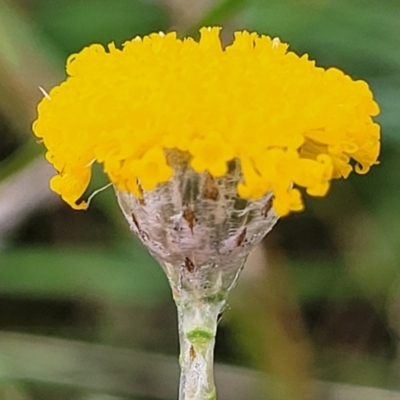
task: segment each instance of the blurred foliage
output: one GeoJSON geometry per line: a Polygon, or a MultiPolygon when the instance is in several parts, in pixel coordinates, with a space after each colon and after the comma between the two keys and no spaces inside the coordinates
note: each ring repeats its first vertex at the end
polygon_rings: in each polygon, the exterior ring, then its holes
{"type": "Polygon", "coordinates": [[[118,45],[134,36],[147,34],[153,31],[167,30],[169,26],[169,20],[161,5],[156,2],[141,0],[95,0],[73,1],[56,0],[50,1],[43,0],[38,2],[34,17],[42,29],[52,40],[56,42],[66,55],[79,51],[85,46],[91,43],[107,44],[113,41],[118,45]]]}
{"type": "Polygon", "coordinates": [[[37,247],[10,249],[3,251],[0,255],[1,264],[0,275],[0,293],[54,299],[100,299],[106,303],[146,302],[150,301],[156,302],[168,295],[168,288],[161,270],[144,248],[135,241],[124,248],[120,249],[109,246],[105,248],[87,247],[81,247],[70,249],[37,247]]]}
{"type": "MultiPolygon", "coordinates": [[[[383,142],[381,164],[364,177],[352,176],[347,181],[335,182],[327,199],[307,199],[306,212],[283,219],[266,240],[270,266],[244,276],[236,292],[232,293],[232,308],[224,319],[216,359],[261,368],[273,374],[282,384],[269,391],[269,399],[300,399],[310,397],[308,382],[313,377],[350,383],[399,389],[397,371],[399,361],[397,344],[400,331],[400,215],[398,208],[400,187],[400,94],[400,3],[396,0],[235,0],[205,1],[204,13],[183,29],[173,20],[174,10],[191,7],[180,0],[0,0],[0,201],[2,194],[2,184],[29,165],[42,150],[29,135],[35,101],[29,91],[53,82],[49,71],[62,78],[64,59],[92,42],[120,44],[134,36],[173,29],[195,35],[201,25],[222,25],[227,37],[233,29],[255,30],[286,40],[296,52],[307,53],[321,66],[338,66],[352,76],[369,82],[381,107],[383,142]],[[29,64],[22,56],[29,51],[29,64]]],[[[154,336],[155,347],[174,354],[176,349],[163,333],[174,329],[175,320],[165,321],[165,305],[171,302],[166,280],[161,270],[140,246],[132,240],[110,190],[96,197],[92,207],[97,211],[76,218],[74,212],[61,205],[26,217],[26,221],[7,237],[7,248],[0,248],[0,328],[61,335],[55,324],[67,327],[72,320],[63,316],[61,302],[85,310],[64,336],[79,337],[82,325],[91,324],[92,334],[83,338],[134,347],[143,345],[143,336],[154,336]],[[59,319],[39,319],[52,312],[59,313],[59,319]],[[139,340],[134,330],[145,332],[139,340]]],[[[84,393],[79,389],[51,388],[34,381],[27,389],[22,382],[6,382],[0,388],[0,399],[112,399],[106,395],[84,393]]],[[[97,170],[89,192],[105,183],[103,175],[97,170]]]]}

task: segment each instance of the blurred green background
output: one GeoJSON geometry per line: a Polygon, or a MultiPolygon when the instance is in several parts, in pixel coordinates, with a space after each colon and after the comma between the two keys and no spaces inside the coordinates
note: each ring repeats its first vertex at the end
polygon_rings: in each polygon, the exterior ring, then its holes
{"type": "MultiPolygon", "coordinates": [[[[246,29],[279,37],[298,53],[307,53],[322,66],[337,66],[356,78],[368,80],[380,105],[383,136],[381,163],[365,176],[351,176],[348,180],[335,182],[327,199],[307,199],[306,212],[283,218],[250,259],[237,288],[231,293],[230,306],[221,322],[216,351],[216,362],[235,366],[217,368],[220,399],[302,400],[307,399],[400,399],[400,363],[398,337],[400,330],[400,83],[400,1],[391,0],[149,0],[0,0],[0,400],[66,399],[71,400],[176,399],[178,381],[176,317],[167,282],[160,268],[131,236],[110,190],[97,196],[88,212],[75,212],[48,190],[48,178],[54,173],[43,159],[43,147],[37,144],[30,130],[41,95],[38,86],[48,90],[64,78],[65,57],[92,42],[119,44],[132,37],[158,31],[176,30],[182,35],[196,35],[200,25],[223,25],[223,39],[229,41],[233,30],[246,29]]],[[[93,188],[101,185],[104,180],[100,172],[94,177],[93,188]]]]}

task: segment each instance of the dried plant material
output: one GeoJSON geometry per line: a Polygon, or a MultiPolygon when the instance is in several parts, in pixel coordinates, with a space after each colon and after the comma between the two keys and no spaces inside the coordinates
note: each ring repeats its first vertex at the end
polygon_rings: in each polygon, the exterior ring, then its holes
{"type": "Polygon", "coordinates": [[[195,266],[193,262],[187,257],[186,257],[184,261],[184,264],[187,271],[191,273],[194,272],[195,268],[195,266]]]}
{"type": "Polygon", "coordinates": [[[182,215],[189,227],[192,234],[193,234],[193,229],[196,222],[196,219],[193,210],[189,207],[185,207],[182,215]]]}
{"type": "Polygon", "coordinates": [[[212,175],[207,172],[203,189],[203,196],[207,199],[213,200],[217,200],[217,199],[219,195],[219,191],[212,175]]]}
{"type": "Polygon", "coordinates": [[[248,229],[244,228],[237,238],[236,241],[236,245],[237,247],[241,246],[244,241],[246,237],[246,234],[247,230],[248,229]]]}

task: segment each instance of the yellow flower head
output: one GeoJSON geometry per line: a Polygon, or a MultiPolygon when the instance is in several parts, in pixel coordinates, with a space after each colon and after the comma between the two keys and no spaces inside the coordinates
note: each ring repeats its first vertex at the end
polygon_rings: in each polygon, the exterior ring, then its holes
{"type": "Polygon", "coordinates": [[[274,210],[281,216],[303,208],[299,186],[312,196],[325,196],[333,178],[347,177],[354,168],[357,173],[365,173],[377,162],[380,146],[380,128],[372,119],[379,111],[367,83],[361,80],[355,81],[336,68],[324,69],[316,66],[306,55],[300,56],[288,51],[288,46],[277,39],[244,31],[235,33],[233,43],[225,47],[221,45],[218,28],[202,28],[199,43],[191,38],[178,39],[175,33],[153,34],[126,42],[121,50],[110,44],[107,49],[96,43],[69,57],[67,64],[68,78],[45,97],[38,106],[38,118],[34,125],[34,133],[42,139],[47,149],[47,158],[59,172],[51,181],[51,188],[75,209],[87,208],[85,201],[78,204],[91,179],[91,168],[94,162],[102,163],[111,182],[120,190],[140,195],[138,184],[145,190],[150,191],[160,184],[169,180],[174,173],[166,158],[167,149],[176,149],[189,155],[191,167],[197,172],[207,171],[216,178],[228,173],[228,162],[236,159],[240,164],[243,177],[237,188],[239,197],[258,199],[270,190],[274,193],[274,210]]]}

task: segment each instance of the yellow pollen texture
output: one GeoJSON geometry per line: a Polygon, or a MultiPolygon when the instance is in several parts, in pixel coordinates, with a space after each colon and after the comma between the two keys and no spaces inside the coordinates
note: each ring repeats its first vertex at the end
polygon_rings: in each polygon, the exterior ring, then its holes
{"type": "Polygon", "coordinates": [[[34,134],[42,139],[47,149],[46,156],[58,173],[51,181],[51,188],[75,209],[85,209],[88,205],[81,199],[89,184],[93,162],[101,163],[111,182],[119,189],[139,195],[138,181],[147,192],[169,180],[174,172],[166,159],[166,150],[177,149],[189,153],[191,167],[198,172],[208,171],[214,178],[228,174],[228,161],[239,161],[243,177],[237,188],[239,197],[258,199],[270,191],[274,193],[274,209],[280,216],[303,209],[302,192],[314,196],[325,196],[333,178],[347,178],[351,172],[366,173],[377,161],[380,148],[380,127],[372,120],[380,111],[366,82],[352,79],[336,68],[325,69],[318,67],[306,55],[300,56],[288,50],[288,45],[270,37],[247,32],[235,32],[233,42],[224,48],[219,38],[220,28],[202,28],[199,42],[191,38],[178,39],[176,33],[154,34],[126,42],[120,50],[112,43],[106,48],[97,44],[84,48],[79,54],[72,54],[67,61],[68,78],[43,98],[38,107],[38,117],[33,126],[34,134]]]}

